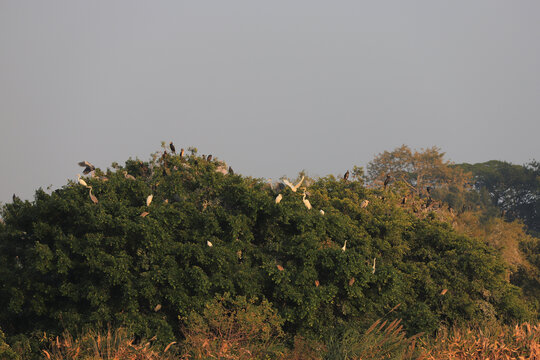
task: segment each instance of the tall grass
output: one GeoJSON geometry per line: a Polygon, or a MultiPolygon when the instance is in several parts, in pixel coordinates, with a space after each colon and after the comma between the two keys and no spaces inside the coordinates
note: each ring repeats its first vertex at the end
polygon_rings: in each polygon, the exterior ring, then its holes
{"type": "Polygon", "coordinates": [[[415,359],[420,355],[416,345],[417,339],[421,334],[416,335],[411,337],[407,337],[400,320],[391,321],[379,319],[370,326],[367,330],[362,332],[355,328],[347,328],[339,337],[329,340],[328,349],[324,357],[325,360],[366,359],[394,359],[398,360],[415,359]]]}
{"type": "Polygon", "coordinates": [[[247,328],[237,326],[229,322],[229,328],[219,328],[221,332],[195,331],[188,335],[182,344],[171,343],[165,348],[152,344],[154,339],[147,340],[136,343],[125,328],[121,328],[103,333],[91,331],[75,338],[66,332],[61,338],[54,338],[42,352],[42,359],[55,360],[135,360],[238,359],[323,360],[413,359],[430,360],[508,359],[529,360],[540,359],[540,324],[532,325],[528,323],[512,326],[493,324],[471,327],[454,327],[450,329],[442,329],[433,337],[406,336],[399,320],[389,322],[378,320],[369,329],[362,331],[350,328],[341,333],[339,338],[330,339],[325,343],[319,343],[296,337],[293,348],[286,348],[283,343],[261,341],[257,336],[251,336],[243,331],[247,328]]]}
{"type": "Polygon", "coordinates": [[[476,326],[472,328],[455,327],[450,330],[442,329],[438,332],[436,337],[429,339],[425,339],[422,345],[423,351],[422,359],[430,360],[449,359],[461,360],[468,359],[514,359],[527,360],[540,359],[540,324],[532,325],[528,323],[513,326],[505,326],[494,323],[481,326],[476,326]]]}
{"type": "Polygon", "coordinates": [[[53,360],[151,360],[169,360],[174,358],[172,354],[166,354],[174,343],[169,344],[164,350],[158,350],[152,343],[153,339],[136,343],[125,328],[119,328],[113,331],[109,330],[105,333],[101,333],[96,331],[90,331],[77,338],[73,338],[71,334],[65,332],[62,338],[56,337],[49,345],[48,349],[42,349],[44,359],[53,360]]]}

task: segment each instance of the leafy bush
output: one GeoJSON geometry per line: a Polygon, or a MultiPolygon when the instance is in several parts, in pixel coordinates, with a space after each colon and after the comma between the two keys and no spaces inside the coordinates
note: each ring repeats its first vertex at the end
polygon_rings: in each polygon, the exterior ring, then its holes
{"type": "Polygon", "coordinates": [[[6,360],[16,360],[20,358],[18,356],[5,341],[5,337],[4,333],[0,330],[0,358],[6,360]]]}
{"type": "Polygon", "coordinates": [[[204,358],[263,359],[280,357],[284,351],[282,343],[283,333],[281,326],[282,321],[266,300],[257,305],[255,300],[248,300],[244,297],[231,298],[228,293],[209,302],[201,314],[193,312],[186,319],[187,325],[183,332],[185,337],[183,344],[184,352],[183,358],[193,358],[197,359],[204,358]]]}
{"type": "Polygon", "coordinates": [[[525,319],[530,315],[518,289],[505,280],[505,266],[496,251],[481,242],[459,234],[433,216],[420,217],[396,205],[396,195],[364,187],[363,182],[338,180],[330,176],[305,184],[313,209],[307,209],[303,202],[303,192],[269,185],[262,180],[225,173],[223,163],[200,157],[194,152],[189,156],[155,155],[150,162],[128,160],[123,167],[114,164],[114,170],[96,170],[94,176],[85,178],[86,186],[73,181],[50,194],[38,189],[33,202],[17,200],[1,209],[5,224],[0,224],[0,323],[12,345],[16,336],[44,333],[59,335],[65,330],[75,333],[109,324],[129,327],[140,339],[156,336],[162,345],[181,337],[186,319],[193,313],[203,314],[206,304],[219,294],[229,293],[233,297],[258,298],[268,301],[283,321],[282,329],[290,336],[303,335],[310,339],[321,339],[335,328],[353,321],[367,327],[399,303],[398,314],[408,332],[433,331],[441,324],[490,316],[505,321],[525,319]],[[274,199],[279,192],[284,196],[278,205],[274,199]],[[97,204],[89,195],[90,185],[97,204]]]}
{"type": "Polygon", "coordinates": [[[380,319],[375,322],[365,331],[361,331],[356,327],[347,327],[338,337],[331,340],[324,358],[325,360],[338,359],[398,359],[402,360],[407,359],[417,359],[419,354],[416,344],[417,339],[421,334],[408,338],[405,333],[401,324],[401,320],[395,320],[390,322],[380,319]]]}

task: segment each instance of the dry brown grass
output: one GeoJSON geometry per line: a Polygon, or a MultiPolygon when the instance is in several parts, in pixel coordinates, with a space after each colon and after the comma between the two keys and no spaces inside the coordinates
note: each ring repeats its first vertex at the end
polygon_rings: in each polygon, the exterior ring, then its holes
{"type": "Polygon", "coordinates": [[[435,338],[423,343],[423,354],[420,359],[432,360],[453,359],[457,360],[474,359],[491,359],[489,360],[510,359],[529,360],[540,359],[540,324],[532,325],[528,323],[524,323],[513,327],[494,324],[484,326],[480,328],[454,328],[449,331],[442,329],[435,338]]]}
{"type": "Polygon", "coordinates": [[[62,338],[56,337],[49,345],[48,349],[42,350],[44,359],[53,360],[169,360],[174,358],[173,354],[168,354],[170,348],[174,343],[169,344],[162,352],[151,344],[154,339],[147,341],[143,341],[138,344],[134,342],[134,338],[130,336],[125,328],[119,328],[113,331],[109,330],[105,333],[90,331],[75,339],[69,333],[65,333],[62,338]]]}
{"type": "Polygon", "coordinates": [[[347,359],[355,360],[378,359],[464,360],[475,359],[505,360],[509,359],[528,360],[540,359],[540,324],[533,325],[526,323],[514,326],[506,326],[494,324],[471,328],[455,327],[449,330],[443,328],[433,338],[407,338],[398,319],[388,323],[378,320],[366,331],[344,336],[339,342],[338,347],[311,341],[299,337],[295,338],[293,349],[288,349],[282,345],[258,340],[253,332],[246,331],[245,325],[239,328],[231,323],[229,328],[224,327],[217,331],[195,331],[188,335],[185,342],[181,344],[182,354],[177,356],[179,344],[172,343],[164,349],[151,345],[153,339],[136,344],[124,328],[105,333],[89,332],[76,339],[67,333],[61,338],[55,338],[43,352],[43,359],[54,360],[160,360],[203,359],[265,359],[298,360],[347,359]]]}

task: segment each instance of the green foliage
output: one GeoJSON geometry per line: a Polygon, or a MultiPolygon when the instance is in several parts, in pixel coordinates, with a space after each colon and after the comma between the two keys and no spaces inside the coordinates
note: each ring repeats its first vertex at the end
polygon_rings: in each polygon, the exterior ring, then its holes
{"type": "Polygon", "coordinates": [[[267,301],[258,302],[254,299],[249,300],[241,296],[233,298],[227,293],[222,296],[218,296],[207,304],[201,314],[193,311],[186,319],[186,326],[183,331],[185,338],[183,345],[183,353],[185,358],[223,358],[246,359],[259,359],[276,358],[285,351],[281,341],[284,335],[281,328],[282,320],[267,301]]]}
{"type": "MultiPolygon", "coordinates": [[[[60,335],[64,329],[73,333],[105,324],[130,327],[140,337],[149,338],[156,334],[159,342],[166,343],[179,336],[187,318],[194,313],[203,314],[207,303],[217,295],[229,293],[234,300],[240,297],[265,299],[276,310],[283,322],[283,330],[290,335],[301,334],[311,338],[320,338],[342,324],[358,321],[367,326],[400,303],[397,311],[408,331],[433,331],[439,324],[491,316],[508,322],[529,316],[518,289],[505,281],[505,268],[497,252],[478,241],[458,234],[447,224],[430,217],[420,218],[396,205],[393,194],[367,189],[361,180],[343,181],[330,176],[316,180],[308,186],[307,195],[314,209],[308,210],[302,201],[302,190],[276,189],[258,179],[228,174],[223,163],[198,157],[194,148],[191,155],[180,156],[155,154],[150,162],[131,160],[106,172],[96,169],[94,177],[84,178],[99,202],[92,201],[85,186],[72,182],[50,194],[38,189],[32,202],[16,200],[2,208],[5,224],[0,227],[0,324],[9,336],[44,332],[60,335]],[[279,191],[284,197],[278,205],[274,200],[279,191]],[[149,195],[153,195],[152,203],[146,204],[149,195]],[[367,207],[361,205],[364,200],[370,200],[367,207]],[[346,251],[341,251],[346,240],[346,251]]],[[[362,175],[358,167],[354,174],[362,175]]]]}
{"type": "Polygon", "coordinates": [[[500,161],[493,160],[488,162],[473,164],[460,164],[459,167],[472,173],[474,177],[474,184],[476,189],[487,192],[492,203],[503,211],[506,219],[511,220],[520,219],[526,224],[530,232],[537,235],[540,234],[540,167],[538,162],[534,161],[522,166],[500,161]]]}
{"type": "Polygon", "coordinates": [[[413,359],[418,359],[420,354],[419,350],[415,347],[416,343],[416,339],[420,334],[407,338],[402,326],[401,325],[401,320],[390,321],[378,319],[366,330],[362,332],[361,327],[349,325],[330,338],[328,345],[328,349],[324,357],[325,360],[342,359],[394,359],[398,360],[413,359]]]}
{"type": "Polygon", "coordinates": [[[19,357],[11,348],[6,342],[5,336],[1,329],[0,331],[0,358],[6,360],[17,360],[20,358],[19,357]]]}

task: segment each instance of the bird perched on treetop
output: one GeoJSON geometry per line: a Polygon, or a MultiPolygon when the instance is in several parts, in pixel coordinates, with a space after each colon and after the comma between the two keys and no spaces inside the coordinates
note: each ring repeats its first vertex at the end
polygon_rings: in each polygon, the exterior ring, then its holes
{"type": "Polygon", "coordinates": [[[229,166],[228,171],[228,172],[230,175],[234,175],[234,172],[231,166],[229,166]]]}
{"type": "Polygon", "coordinates": [[[387,186],[391,179],[391,176],[388,174],[387,173],[386,179],[384,181],[384,188],[385,190],[387,186]]]}
{"type": "Polygon", "coordinates": [[[294,185],[286,179],[282,179],[283,183],[288,186],[290,187],[293,192],[296,192],[298,188],[299,188],[302,183],[304,179],[304,176],[302,176],[301,180],[295,185],[294,185]]]}
{"type": "Polygon", "coordinates": [[[309,201],[310,200],[306,199],[306,192],[305,188],[303,188],[304,190],[303,194],[303,198],[302,200],[304,204],[308,210],[311,210],[312,206],[309,201]]]}
{"type": "Polygon", "coordinates": [[[83,161],[78,163],[78,165],[82,167],[85,167],[84,171],[83,169],[83,174],[85,174],[85,175],[95,170],[95,166],[90,163],[86,161],[83,161]]]}
{"type": "Polygon", "coordinates": [[[344,175],[343,179],[346,181],[348,180],[349,176],[349,171],[348,169],[344,175]]]}
{"type": "Polygon", "coordinates": [[[176,153],[175,150],[175,148],[172,141],[171,141],[169,145],[171,151],[174,155],[176,153]]]}
{"type": "Polygon", "coordinates": [[[183,157],[184,153],[184,149],[182,148],[179,155],[181,156],[179,157],[183,157]]]}
{"type": "Polygon", "coordinates": [[[210,155],[212,154],[208,155],[207,159],[205,160],[210,161],[212,160],[212,155],[210,155]]]}

